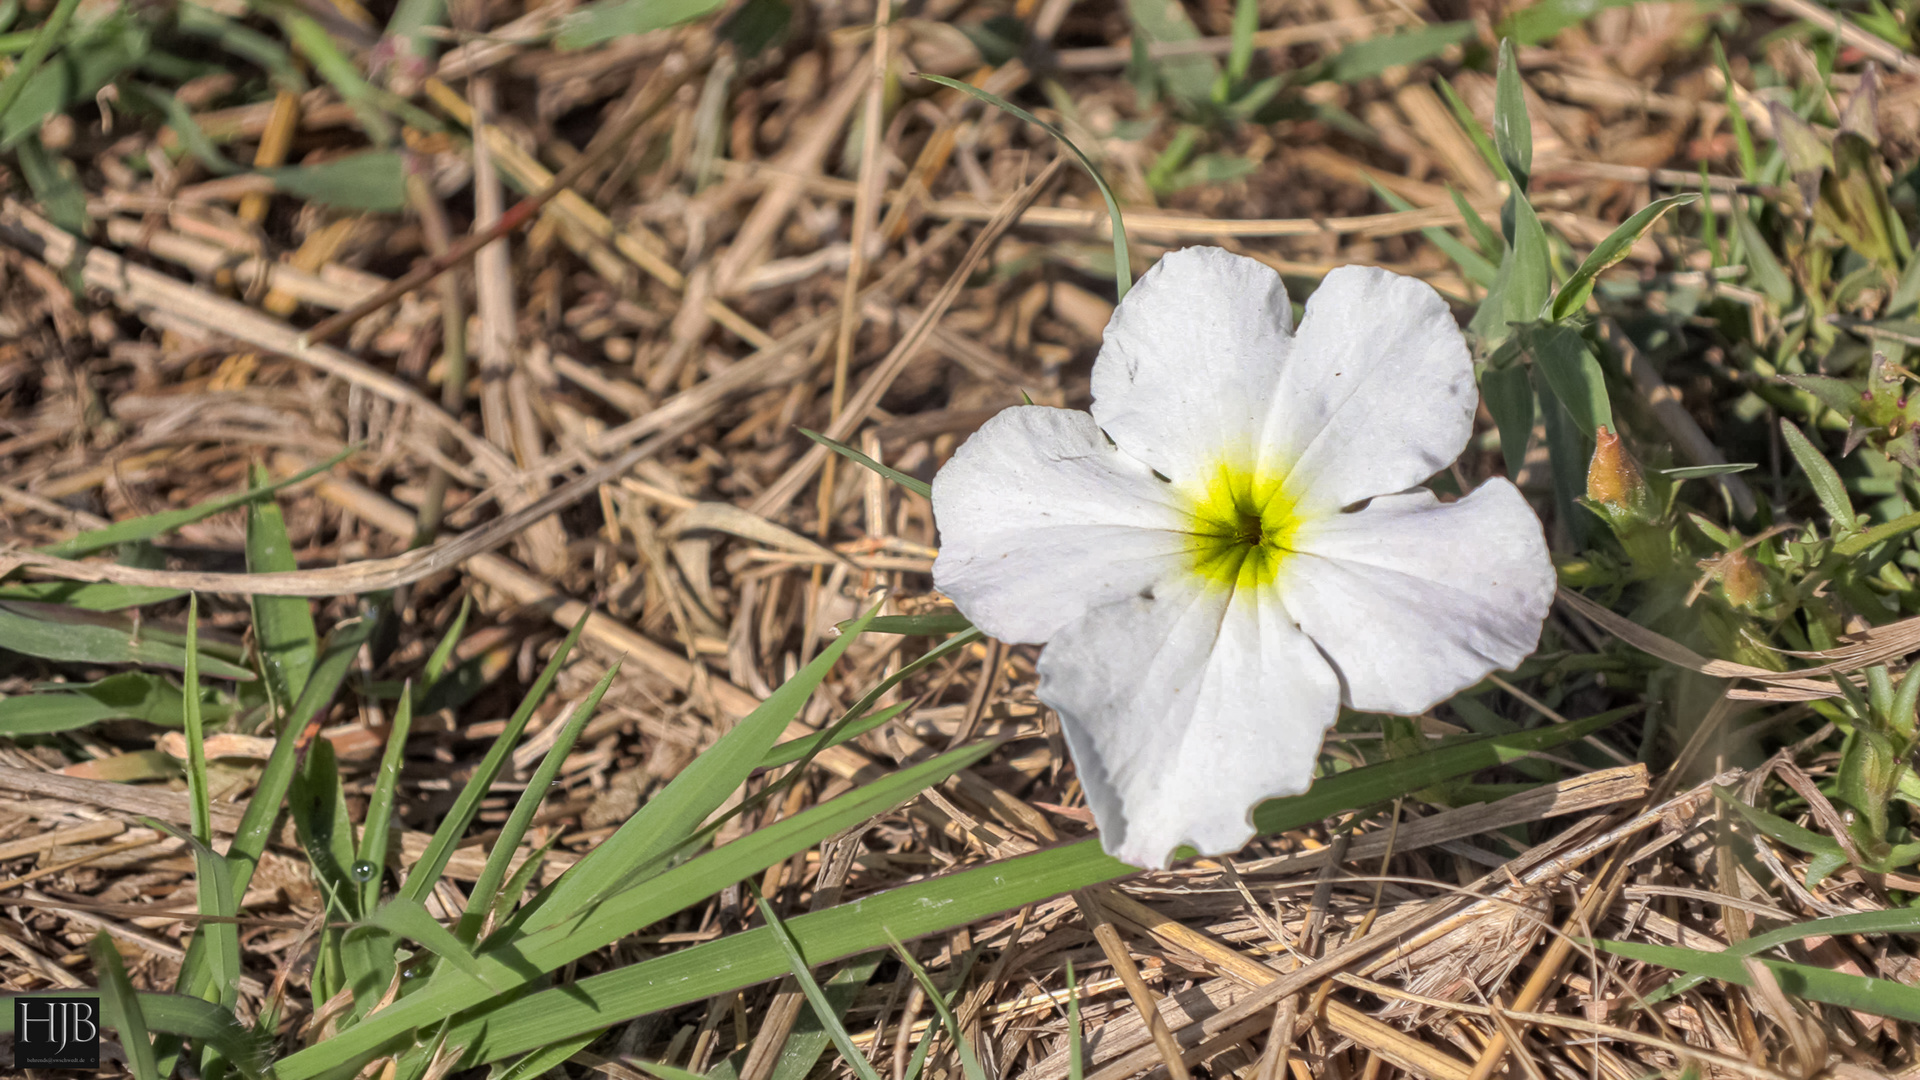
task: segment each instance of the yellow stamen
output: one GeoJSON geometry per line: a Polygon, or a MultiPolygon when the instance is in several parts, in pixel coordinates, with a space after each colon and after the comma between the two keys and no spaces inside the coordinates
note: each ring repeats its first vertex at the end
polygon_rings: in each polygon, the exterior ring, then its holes
{"type": "Polygon", "coordinates": [[[1276,580],[1285,557],[1291,553],[1293,537],[1299,525],[1293,502],[1278,481],[1257,482],[1253,470],[1224,460],[1209,472],[1204,488],[1194,493],[1191,507],[1194,568],[1205,580],[1232,588],[1250,588],[1269,584],[1276,580]]]}

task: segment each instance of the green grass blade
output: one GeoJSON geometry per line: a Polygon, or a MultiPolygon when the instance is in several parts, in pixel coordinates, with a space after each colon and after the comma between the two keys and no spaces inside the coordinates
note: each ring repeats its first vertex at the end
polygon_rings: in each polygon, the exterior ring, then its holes
{"type": "Polygon", "coordinates": [[[1072,963],[1069,959],[1066,966],[1066,974],[1068,1025],[1067,1034],[1069,1042],[1068,1080],[1083,1080],[1084,1073],[1083,1052],[1083,1037],[1078,987],[1072,963]]]}
{"type": "MultiPolygon", "coordinates": [[[[1455,261],[1466,276],[1483,287],[1490,287],[1497,277],[1498,267],[1447,231],[1437,227],[1426,227],[1421,230],[1422,234],[1455,261]]],[[[1397,211],[1406,212],[1416,209],[1411,203],[1386,188],[1368,173],[1367,179],[1379,196],[1397,211]]],[[[1475,221],[1478,215],[1470,215],[1475,221]]]]}
{"type": "Polygon", "coordinates": [[[1740,242],[1748,275],[1752,282],[1773,304],[1783,309],[1792,302],[1796,291],[1793,282],[1744,206],[1736,201],[1729,215],[1734,237],[1740,242]]]}
{"type": "Polygon", "coordinates": [[[78,7],[79,0],[60,0],[37,30],[30,46],[15,63],[13,68],[0,83],[0,116],[5,116],[19,98],[28,81],[39,69],[59,42],[78,7]]]}
{"type": "Polygon", "coordinates": [[[1789,450],[1808,479],[1820,504],[1830,518],[1836,537],[1849,537],[1859,531],[1854,510],[1842,479],[1823,453],[1813,445],[1795,424],[1783,418],[1780,423],[1783,436],[1789,450]]]}
{"type": "Polygon", "coordinates": [[[1513,178],[1493,141],[1481,126],[1470,108],[1446,79],[1437,77],[1434,84],[1449,106],[1459,126],[1494,172],[1499,180],[1512,186],[1513,178]]]}
{"type": "Polygon", "coordinates": [[[537,812],[550,790],[561,767],[619,671],[617,663],[600,680],[583,701],[579,702],[529,780],[507,821],[503,825],[480,875],[470,890],[468,904],[458,923],[455,935],[463,945],[470,945],[478,938],[483,922],[508,874],[509,866],[537,812]]]}
{"type": "MultiPolygon", "coordinates": [[[[1733,945],[1723,953],[1705,955],[1753,956],[1776,946],[1814,936],[1884,934],[1920,934],[1920,912],[1912,909],[1890,909],[1814,920],[1769,931],[1733,945]]],[[[1706,979],[1705,975],[1682,975],[1646,996],[1641,1004],[1652,1005],[1689,990],[1706,979]]]]}
{"type": "Polygon", "coordinates": [[[932,495],[931,484],[891,468],[873,459],[852,447],[813,430],[801,427],[800,432],[810,439],[828,448],[837,454],[905,487],[914,492],[930,499],[932,495]]]}
{"type": "Polygon", "coordinates": [[[278,491],[308,479],[336,465],[359,449],[354,445],[328,459],[289,477],[237,493],[208,500],[190,507],[150,515],[79,534],[68,541],[38,549],[45,554],[71,559],[120,544],[150,539],[230,509],[266,498],[278,491]]]}
{"type": "Polygon", "coordinates": [[[1231,29],[1231,38],[1227,74],[1232,85],[1237,88],[1248,76],[1254,51],[1254,39],[1259,23],[1259,0],[1237,0],[1231,29]]]}
{"type": "Polygon", "coordinates": [[[487,1080],[539,1080],[563,1065],[576,1054],[585,1049],[598,1038],[598,1032],[583,1036],[576,1036],[533,1051],[503,1069],[499,1069],[489,1076],[487,1080]]]}
{"type": "MultiPolygon", "coordinates": [[[[587,1032],[781,976],[788,969],[784,956],[762,927],[541,992],[461,1021],[451,1037],[469,1047],[464,1064],[479,1064],[525,1052],[571,1034],[587,1032]]],[[[829,960],[886,946],[889,932],[902,940],[936,932],[1136,872],[1101,851],[1097,840],[1090,839],[903,886],[861,900],[793,918],[786,924],[806,956],[829,960]]],[[[1445,745],[1418,755],[1325,777],[1304,795],[1268,802],[1256,811],[1254,822],[1262,833],[1282,832],[1484,769],[1510,763],[1585,737],[1620,719],[1620,715],[1604,715],[1570,723],[1445,745]]],[[[290,1056],[279,1065],[279,1080],[307,1080],[329,1069],[363,1059],[384,1041],[478,997],[421,993],[398,1004],[337,1039],[290,1056]]],[[[671,871],[678,874],[704,862],[732,857],[734,848],[759,839],[758,833],[671,871]]],[[[761,863],[762,855],[730,864],[731,881],[748,875],[739,869],[761,863]]]]}
{"type": "Polygon", "coordinates": [[[0,600],[24,600],[58,604],[90,611],[109,612],[167,602],[185,596],[185,590],[140,586],[129,586],[110,583],[85,583],[69,581],[16,582],[0,585],[0,600]]]}
{"type": "Polygon", "coordinates": [[[1512,39],[1503,39],[1500,45],[1497,74],[1494,122],[1494,143],[1518,192],[1524,193],[1528,187],[1532,161],[1531,127],[1512,39]]]}
{"type": "MultiPolygon", "coordinates": [[[[1890,980],[1861,976],[1772,959],[1759,959],[1773,973],[1783,991],[1793,996],[1911,1023],[1920,1023],[1920,989],[1890,980]]],[[[1592,943],[1605,952],[1681,971],[1700,979],[1713,979],[1738,986],[1752,985],[1752,975],[1746,968],[1743,957],[1731,951],[1714,953],[1642,943],[1601,940],[1592,943]]]]}
{"type": "MultiPolygon", "coordinates": [[[[811,1011],[798,1019],[773,1069],[770,1080],[807,1080],[825,1049],[833,1041],[818,1011],[811,1011]]],[[[840,1024],[873,976],[884,955],[876,951],[853,959],[841,967],[827,982],[823,988],[829,1014],[840,1024]]]]}
{"type": "Polygon", "coordinates": [[[398,896],[381,905],[368,921],[396,936],[413,940],[472,979],[498,992],[505,992],[511,988],[477,959],[464,942],[435,919],[420,902],[398,896]]]}
{"type": "Polygon", "coordinates": [[[1122,213],[1116,198],[1093,161],[1060,130],[996,95],[967,83],[942,76],[922,73],[919,77],[965,93],[1045,130],[1074,154],[1095,182],[1107,206],[1113,239],[1117,299],[1124,299],[1132,284],[1131,269],[1122,213]]]}
{"type": "Polygon", "coordinates": [[[785,954],[793,977],[800,987],[818,1022],[823,1026],[845,1062],[861,1080],[880,1080],[870,1061],[856,1047],[849,1032],[834,1011],[823,990],[813,976],[801,951],[770,903],[756,891],[755,898],[759,909],[774,940],[785,954]]]}
{"type": "Polygon", "coordinates": [[[588,616],[584,615],[576,623],[527,693],[501,733],[471,776],[433,836],[422,856],[411,869],[400,891],[400,895],[422,902],[438,881],[452,852],[477,814],[481,803],[502,768],[536,707],[543,699],[582,633],[588,616]]]}
{"type": "MultiPolygon", "coordinates": [[[[24,601],[0,601],[0,639],[12,651],[53,661],[107,665],[132,664],[183,670],[187,664],[184,635],[152,625],[137,625],[125,617],[70,609],[58,605],[24,601]]],[[[238,681],[252,681],[253,672],[211,653],[211,645],[202,647],[196,662],[203,672],[214,677],[238,681]]]]}
{"type": "MultiPolygon", "coordinates": [[[[661,873],[645,888],[620,892],[578,917],[478,953],[493,978],[520,985],[699,902],[728,885],[749,877],[893,806],[979,760],[992,748],[990,743],[955,750],[854,789],[836,799],[760,829],[730,844],[661,873]]],[[[391,1039],[499,996],[491,988],[455,970],[441,968],[422,987],[332,1039],[288,1056],[275,1068],[279,1080],[306,1080],[363,1062],[391,1039]]],[[[475,1015],[477,1025],[461,1024],[448,1036],[452,1042],[474,1048],[481,1042],[498,1045],[488,1033],[511,1017],[527,1021],[530,1041],[483,1060],[524,1052],[600,1025],[560,1029],[549,1024],[552,999],[536,993],[475,1015]]],[[[755,931],[722,938],[755,940],[777,967],[747,983],[783,973],[786,965],[776,946],[755,931]]],[[[835,957],[868,950],[832,950],[835,957]]]]}
{"type": "MultiPolygon", "coordinates": [[[[263,670],[278,702],[289,705],[300,696],[318,658],[319,642],[308,599],[259,595],[251,597],[254,619],[254,635],[261,657],[263,670]]],[[[281,510],[270,496],[251,501],[247,508],[246,557],[249,574],[298,570],[281,510]]],[[[263,466],[253,466],[252,481],[255,490],[271,484],[271,478],[263,466]]]]}
{"type": "Polygon", "coordinates": [[[161,1080],[151,1038],[138,994],[134,991],[118,951],[107,933],[101,930],[90,942],[89,951],[94,963],[100,991],[100,1017],[103,1024],[116,1030],[128,1060],[129,1068],[136,1080],[161,1080]]]}
{"type": "MultiPolygon", "coordinates": [[[[887,723],[911,707],[912,702],[898,704],[813,735],[805,736],[778,744],[763,757],[757,768],[762,770],[775,768],[817,754],[820,750],[839,745],[887,723]]],[[[0,707],[8,703],[0,701],[0,707]]]]}
{"type": "Polygon", "coordinates": [[[892,939],[891,944],[897,957],[907,966],[935,1008],[961,1060],[963,1072],[967,1080],[986,1080],[986,1075],[974,1048],[967,1039],[945,996],[939,990],[927,971],[897,939],[892,939]]]}
{"type": "Polygon", "coordinates": [[[940,660],[985,637],[981,632],[970,627],[966,631],[940,644],[878,684],[845,712],[841,719],[821,732],[783,743],[771,749],[761,762],[760,769],[795,761],[808,760],[821,749],[839,744],[886,721],[867,715],[885,692],[940,660]]]}
{"type": "Polygon", "coordinates": [[[349,868],[349,876],[359,884],[362,911],[371,911],[378,904],[388,849],[395,793],[404,762],[404,755],[413,717],[412,694],[403,693],[397,705],[373,788],[370,794],[354,862],[349,868]]]}
{"type": "Polygon", "coordinates": [[[697,757],[619,829],[566,872],[543,897],[535,899],[534,921],[549,926],[579,914],[582,910],[633,883],[635,875],[650,868],[692,834],[745,781],[877,611],[877,606],[732,728],[725,736],[697,757]]]}
{"type": "Polygon", "coordinates": [[[1615,265],[1628,255],[1633,244],[1646,234],[1669,209],[1698,200],[1700,196],[1693,193],[1684,193],[1655,201],[1633,215],[1599,244],[1561,287],[1553,302],[1550,317],[1555,321],[1563,320],[1582,309],[1592,290],[1596,276],[1615,265]]]}
{"type": "MultiPolygon", "coordinates": [[[[193,852],[195,857],[197,910],[203,915],[232,917],[237,911],[237,896],[233,890],[229,862],[212,850],[211,798],[205,753],[205,732],[201,714],[197,656],[198,606],[197,595],[190,596],[187,620],[187,649],[183,691],[184,733],[188,751],[187,780],[192,819],[193,852]]],[[[212,921],[200,927],[206,942],[210,975],[221,1004],[230,1009],[236,1004],[241,967],[238,925],[231,922],[212,921]]]]}
{"type": "MultiPolygon", "coordinates": [[[[974,629],[973,624],[956,610],[918,615],[890,616],[876,617],[867,627],[867,632],[933,636],[962,633],[974,629]]],[[[852,620],[835,625],[843,631],[852,624],[852,620]]]]}
{"type": "Polygon", "coordinates": [[[1459,190],[1449,182],[1447,189],[1450,198],[1461,215],[1463,221],[1483,256],[1493,265],[1503,258],[1506,250],[1506,244],[1497,232],[1487,223],[1459,190]]]}
{"type": "Polygon", "coordinates": [[[459,611],[429,658],[423,670],[423,677],[418,692],[423,697],[429,694],[445,673],[466,626],[472,607],[472,599],[470,595],[463,597],[459,611]]]}

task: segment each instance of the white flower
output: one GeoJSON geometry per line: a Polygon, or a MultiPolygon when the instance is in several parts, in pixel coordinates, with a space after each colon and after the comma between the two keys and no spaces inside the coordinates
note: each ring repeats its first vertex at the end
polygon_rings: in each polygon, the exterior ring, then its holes
{"type": "Polygon", "coordinates": [[[1498,669],[1514,667],[1534,649],[1556,584],[1539,522],[1514,485],[1498,478],[1446,505],[1418,485],[1449,464],[1468,442],[1477,399],[1468,352],[1444,301],[1425,283],[1375,268],[1335,269],[1311,297],[1297,333],[1282,279],[1264,264],[1211,247],[1172,252],[1144,276],[1115,311],[1092,374],[1092,413],[1027,405],[1003,410],[963,444],[932,484],[942,544],[933,579],[978,627],[1008,642],[1041,644],[1039,697],[1058,712],[1106,850],[1130,864],[1163,867],[1182,842],[1208,854],[1234,852],[1253,835],[1248,811],[1262,800],[1308,788],[1322,737],[1342,704],[1362,710],[1415,715],[1498,669]]]}

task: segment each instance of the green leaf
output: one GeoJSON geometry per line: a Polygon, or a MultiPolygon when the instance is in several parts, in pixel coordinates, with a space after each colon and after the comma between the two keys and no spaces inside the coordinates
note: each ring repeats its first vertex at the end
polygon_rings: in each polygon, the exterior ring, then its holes
{"type": "Polygon", "coordinates": [[[501,827],[481,874],[470,890],[468,904],[457,925],[456,936],[461,942],[469,944],[476,940],[486,916],[507,875],[512,858],[518,850],[540,806],[551,791],[561,768],[582,731],[619,672],[619,664],[614,664],[583,700],[577,703],[566,723],[532,775],[508,819],[501,827]]]}
{"type": "Polygon", "coordinates": [[[186,508],[149,515],[80,534],[69,540],[38,549],[44,554],[71,559],[120,544],[151,539],[224,511],[259,500],[329,469],[357,450],[357,446],[347,448],[334,456],[298,473],[262,487],[257,487],[232,495],[218,497],[186,508]]]}
{"type": "Polygon", "coordinates": [[[1680,467],[1657,470],[1662,474],[1676,480],[1699,479],[1741,473],[1757,467],[1754,463],[1729,463],[1725,464],[1680,467]]]}
{"type": "Polygon", "coordinates": [[[1470,324],[1469,330],[1480,338],[1483,349],[1489,351],[1512,335],[1514,324],[1530,323],[1542,318],[1551,293],[1548,244],[1545,232],[1530,204],[1517,189],[1506,205],[1510,250],[1500,264],[1496,278],[1470,324]]]}
{"type": "Polygon", "coordinates": [[[106,583],[85,583],[73,581],[41,581],[0,583],[0,600],[18,599],[58,604],[83,610],[109,612],[167,602],[185,596],[185,590],[106,583]]]}
{"type": "Polygon", "coordinates": [[[1331,81],[1349,83],[1377,76],[1392,68],[1417,64],[1437,56],[1448,48],[1471,39],[1475,32],[1474,23],[1462,21],[1429,24],[1413,30],[1391,35],[1365,38],[1348,45],[1328,60],[1318,74],[1331,81]]]}
{"type": "Polygon", "coordinates": [[[118,951],[106,931],[99,931],[88,945],[99,985],[100,999],[100,1019],[102,1024],[117,1031],[131,1071],[136,1080],[161,1080],[152,1041],[138,994],[134,991],[118,951]]]}
{"type": "Polygon", "coordinates": [[[755,890],[755,898],[759,909],[774,940],[785,954],[792,974],[813,1011],[815,1018],[824,1028],[840,1053],[842,1059],[861,1080],[879,1080],[879,1076],[866,1056],[859,1051],[821,987],[812,975],[804,955],[769,902],[755,890]]]}
{"type": "MultiPolygon", "coordinates": [[[[1191,108],[1203,107],[1211,101],[1213,88],[1219,73],[1219,65],[1207,54],[1190,54],[1160,57],[1153,62],[1161,80],[1175,99],[1191,108]]],[[[1150,44],[1176,44],[1199,40],[1200,33],[1177,0],[1126,0],[1125,7],[1139,38],[1150,44]]]]}
{"type": "MultiPolygon", "coordinates": [[[[448,1038],[468,1048],[465,1064],[481,1064],[544,1045],[567,1035],[597,1029],[783,975],[788,963],[762,927],[535,994],[459,1021],[448,1038]]],[[[903,939],[939,932],[997,913],[1137,872],[1107,855],[1090,839],[940,876],[789,920],[787,926],[806,955],[822,962],[884,946],[890,935],[903,939]]],[[[1264,833],[1289,830],[1582,738],[1619,719],[1617,714],[1440,747],[1420,755],[1321,778],[1305,795],[1267,802],[1256,812],[1255,825],[1264,833]]],[[[459,1007],[432,984],[337,1038],[285,1058],[278,1067],[278,1080],[308,1080],[324,1071],[363,1060],[388,1039],[459,1007]]],[[[763,834],[787,825],[782,821],[669,872],[675,875],[713,859],[733,859],[706,880],[738,881],[783,847],[748,857],[733,849],[762,842],[763,834]]],[[[616,931],[629,920],[621,919],[595,934],[616,931]]],[[[898,773],[879,784],[907,784],[898,773]]],[[[858,788],[842,800],[867,793],[858,788]]]]}
{"type": "Polygon", "coordinates": [[[1563,320],[1581,310],[1592,291],[1596,276],[1626,258],[1634,244],[1671,208],[1696,201],[1700,196],[1693,193],[1684,193],[1655,201],[1636,213],[1614,231],[1596,247],[1561,287],[1552,305],[1551,318],[1555,321],[1563,320]]]}
{"type": "Polygon", "coordinates": [[[1547,40],[1609,8],[1631,5],[1636,0],[1542,0],[1508,16],[1495,30],[1498,35],[1523,45],[1531,45],[1547,40]]]}
{"type": "MultiPolygon", "coordinates": [[[[60,0],[37,29],[29,47],[16,61],[4,79],[0,79],[0,116],[8,120],[7,128],[13,128],[13,118],[7,115],[21,99],[30,79],[39,73],[41,66],[59,43],[78,7],[78,0],[60,0]]],[[[31,126],[35,126],[54,110],[50,109],[31,120],[31,126]]],[[[10,136],[0,147],[11,141],[10,136]]]]}
{"type": "Polygon", "coordinates": [[[398,703],[363,819],[364,823],[356,849],[356,860],[349,868],[349,876],[360,883],[361,911],[372,911],[379,901],[388,851],[395,792],[404,763],[404,756],[413,716],[412,694],[404,692],[398,703]]]}
{"type": "Polygon", "coordinates": [[[851,447],[816,431],[802,427],[801,433],[815,442],[825,446],[839,455],[899,484],[907,489],[930,499],[932,495],[931,484],[886,466],[851,447]]]}
{"type": "MultiPolygon", "coordinates": [[[[1771,971],[1783,991],[1791,996],[1912,1023],[1920,1023],[1920,989],[1893,981],[1838,972],[1833,970],[1763,958],[1758,961],[1771,971]]],[[[1601,940],[1593,943],[1606,952],[1682,971],[1701,979],[1713,979],[1739,986],[1752,986],[1752,977],[1739,956],[1731,952],[1709,953],[1669,946],[1601,940]]]]}
{"type": "MultiPolygon", "coordinates": [[[[261,657],[263,671],[278,703],[288,707],[298,698],[310,676],[319,651],[319,640],[308,599],[257,595],[252,597],[254,635],[261,657]]],[[[270,496],[249,502],[247,509],[246,555],[248,572],[257,574],[298,570],[280,507],[270,496]]],[[[252,485],[256,489],[268,486],[272,480],[263,465],[255,464],[252,469],[252,485]]]]}
{"type": "MultiPolygon", "coordinates": [[[[395,896],[375,910],[369,921],[397,937],[413,940],[475,981],[497,992],[506,993],[514,983],[504,979],[496,979],[494,971],[483,965],[461,940],[434,918],[421,903],[403,896],[395,896]]],[[[485,900],[476,893],[475,898],[485,900]]]]}
{"type": "Polygon", "coordinates": [[[887,723],[911,707],[913,703],[907,701],[840,725],[833,730],[789,740],[773,747],[761,761],[758,767],[764,770],[778,767],[818,753],[822,749],[841,744],[887,723]]]}
{"type": "Polygon", "coordinates": [[[966,1037],[947,1000],[947,995],[942,994],[926,970],[898,940],[890,936],[890,942],[897,957],[908,967],[926,995],[927,1000],[933,1004],[961,1060],[965,1080],[986,1080],[986,1074],[973,1047],[966,1037]]]}
{"type": "Polygon", "coordinates": [[[1512,39],[1503,39],[1500,46],[1496,87],[1496,98],[1494,118],[1494,143],[1513,180],[1516,191],[1524,193],[1528,187],[1532,160],[1531,127],[1512,39]]]}
{"type": "MultiPolygon", "coordinates": [[[[1117,299],[1124,299],[1132,284],[1131,269],[1123,219],[1117,199],[1092,160],[1060,130],[994,94],[966,83],[942,76],[922,73],[921,78],[961,91],[1046,131],[1073,153],[1089,174],[1101,192],[1107,206],[1113,238],[1114,269],[1117,299]]],[[[1137,0],[1137,2],[1155,2],[1155,0],[1137,0]]]]}
{"type": "MultiPolygon", "coordinates": [[[[981,744],[955,750],[860,786],[827,803],[763,827],[742,838],[660,873],[644,885],[614,894],[579,915],[478,953],[493,980],[520,985],[701,901],[727,885],[754,874],[884,810],[981,759],[993,746],[981,744]]],[[[418,989],[333,1038],[284,1058],[276,1067],[277,1080],[305,1080],[362,1062],[393,1038],[495,998],[495,991],[454,969],[440,968],[418,989]]],[[[530,1024],[516,1030],[533,1041],[475,1062],[522,1052],[589,1029],[556,1027],[554,999],[534,993],[474,1014],[478,1027],[458,1023],[448,1034],[449,1044],[469,1046],[469,1059],[479,1044],[498,1045],[488,1033],[513,1018],[530,1024]]],[[[728,935],[723,941],[747,940],[765,950],[773,969],[746,982],[777,976],[786,970],[785,958],[761,930],[728,935]]],[[[582,979],[558,990],[566,999],[589,980],[582,979]]],[[[574,1001],[595,1009],[591,991],[574,1001]]],[[[843,956],[860,950],[832,951],[832,958],[843,956]]],[[[636,972],[657,961],[622,969],[636,972]]],[[[691,948],[662,959],[689,955],[691,948]]]]}
{"type": "Polygon", "coordinates": [[[464,835],[538,704],[542,701],[583,631],[588,617],[583,614],[557,649],[466,783],[402,885],[401,895],[422,902],[438,881],[455,847],[464,835]]]}
{"type": "Polygon", "coordinates": [[[1736,201],[1729,216],[1733,226],[1733,230],[1741,245],[1748,274],[1754,285],[1778,308],[1783,309],[1793,301],[1795,289],[1791,280],[1758,228],[1752,220],[1745,206],[1736,201]]]}
{"type": "Polygon", "coordinates": [[[1830,837],[1817,833],[1777,816],[1749,805],[1739,799],[1729,788],[1715,787],[1715,793],[1723,802],[1763,835],[1809,854],[1818,856],[1837,855],[1844,859],[1845,853],[1840,844],[1830,837]]]}
{"type": "Polygon", "coordinates": [[[537,904],[542,910],[535,920],[546,926],[555,926],[624,887],[681,843],[744,783],[876,611],[876,607],[731,729],[716,744],[701,754],[622,826],[566,872],[537,904]]]}
{"type": "MultiPolygon", "coordinates": [[[[1490,287],[1498,278],[1498,269],[1494,264],[1447,231],[1437,227],[1425,227],[1420,232],[1452,259],[1467,277],[1483,287],[1490,287]]],[[[1366,177],[1378,196],[1396,211],[1407,212],[1415,209],[1414,205],[1381,184],[1369,173],[1366,177]]],[[[1461,210],[1469,221],[1485,226],[1474,213],[1461,202],[1461,210]]]]}
{"type": "Polygon", "coordinates": [[[1508,478],[1514,478],[1520,475],[1534,427],[1535,415],[1534,393],[1526,369],[1516,365],[1502,369],[1488,368],[1481,375],[1481,389],[1484,402],[1500,433],[1502,452],[1508,478]]]}
{"type": "Polygon", "coordinates": [[[1836,537],[1849,537],[1859,531],[1854,511],[1842,479],[1821,451],[1812,444],[1796,425],[1783,418],[1780,423],[1787,447],[1801,467],[1822,507],[1830,518],[1836,537]]]}
{"type": "MultiPolygon", "coordinates": [[[[769,1080],[807,1080],[825,1049],[833,1041],[826,1024],[826,1019],[815,1010],[810,1010],[808,1014],[797,1020],[769,1080]]],[[[829,1016],[843,1025],[845,1016],[872,978],[884,955],[877,951],[850,960],[828,980],[823,989],[829,1016]]]]}
{"type": "Polygon", "coordinates": [[[314,165],[262,169],[261,173],[272,179],[277,190],[300,199],[344,209],[372,212],[396,212],[406,207],[405,158],[400,152],[377,150],[353,154],[314,165]]]}
{"type": "Polygon", "coordinates": [[[1435,85],[1447,103],[1462,131],[1471,141],[1500,181],[1513,185],[1513,178],[1492,140],[1481,126],[1470,108],[1446,79],[1437,77],[1435,85]]]}
{"type": "MultiPolygon", "coordinates": [[[[943,611],[917,615],[881,616],[875,618],[867,625],[867,632],[932,636],[961,633],[974,629],[972,623],[957,611],[943,611]]],[[[837,629],[844,633],[854,625],[855,619],[836,624],[837,629]]]]}
{"type": "MultiPolygon", "coordinates": [[[[132,664],[183,669],[187,660],[182,635],[150,625],[138,626],[122,617],[24,601],[0,601],[0,648],[53,661],[94,664],[132,664]]],[[[223,679],[252,681],[252,672],[201,650],[198,663],[207,673],[223,679]]]]}
{"type": "Polygon", "coordinates": [[[1581,333],[1567,325],[1543,324],[1529,329],[1525,336],[1527,348],[1547,384],[1588,439],[1592,439],[1600,427],[1612,427],[1613,421],[1604,373],[1581,333]]]}
{"type": "Polygon", "coordinates": [[[554,44],[563,51],[583,49],[627,35],[651,32],[697,19],[721,7],[721,0],[600,0],[577,9],[565,18],[554,44]]]}
{"type": "Polygon", "coordinates": [[[37,134],[23,140],[14,148],[20,171],[35,199],[52,222],[71,234],[84,235],[89,231],[90,220],[86,206],[86,194],[80,183],[75,166],[65,157],[46,150],[37,134]]]}

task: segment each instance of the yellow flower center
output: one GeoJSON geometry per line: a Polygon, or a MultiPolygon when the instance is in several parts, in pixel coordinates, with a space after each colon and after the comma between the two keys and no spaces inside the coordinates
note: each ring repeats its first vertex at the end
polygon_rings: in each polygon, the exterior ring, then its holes
{"type": "Polygon", "coordinates": [[[1271,584],[1277,578],[1282,562],[1292,551],[1292,540],[1300,523],[1293,499],[1286,494],[1283,484],[1275,481],[1257,482],[1252,469],[1223,460],[1210,471],[1204,487],[1192,493],[1192,555],[1196,572],[1206,580],[1232,588],[1249,588],[1271,584]]]}

